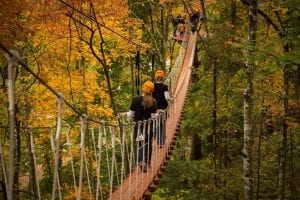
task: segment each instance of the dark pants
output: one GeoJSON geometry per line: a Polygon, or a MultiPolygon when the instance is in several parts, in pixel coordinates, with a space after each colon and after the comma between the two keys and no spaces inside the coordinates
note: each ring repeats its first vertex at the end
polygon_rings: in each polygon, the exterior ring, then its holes
{"type": "Polygon", "coordinates": [[[165,119],[164,121],[163,116],[161,120],[162,121],[160,121],[157,133],[157,145],[164,145],[165,141],[165,119]]]}
{"type": "MultiPolygon", "coordinates": [[[[134,138],[136,141],[136,147],[138,163],[142,162],[150,166],[152,154],[152,144],[153,136],[152,125],[150,126],[150,130],[148,134],[148,129],[146,125],[145,129],[146,128],[145,134],[143,137],[144,139],[140,141],[137,141],[138,126],[136,124],[134,131],[134,138]]],[[[143,127],[141,127],[140,130],[140,134],[144,133],[143,132],[143,127]]]]}

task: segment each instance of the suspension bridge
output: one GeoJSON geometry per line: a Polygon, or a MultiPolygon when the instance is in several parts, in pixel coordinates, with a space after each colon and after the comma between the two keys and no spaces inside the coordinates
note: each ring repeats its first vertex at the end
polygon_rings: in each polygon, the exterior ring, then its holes
{"type": "MultiPolygon", "coordinates": [[[[97,123],[89,121],[85,115],[81,116],[81,120],[78,124],[78,132],[70,130],[75,128],[62,123],[62,106],[64,102],[63,98],[58,98],[58,113],[56,127],[49,128],[49,145],[52,151],[52,157],[49,169],[40,169],[42,156],[35,153],[37,148],[31,128],[27,128],[29,139],[28,145],[31,150],[29,155],[33,168],[29,170],[29,177],[33,178],[30,183],[31,191],[37,199],[108,199],[115,200],[122,199],[126,200],[131,199],[151,199],[151,195],[155,190],[165,170],[173,150],[174,150],[179,129],[185,100],[189,85],[196,46],[197,33],[193,33],[187,28],[186,33],[182,40],[180,49],[174,64],[165,80],[170,89],[172,97],[172,102],[166,111],[160,114],[154,119],[137,123],[142,135],[150,134],[150,128],[153,129],[154,135],[160,134],[160,129],[161,121],[163,121],[166,129],[165,143],[162,147],[158,145],[157,141],[159,137],[154,137],[152,149],[152,157],[150,166],[146,172],[137,167],[136,149],[140,147],[135,148],[136,138],[133,138],[133,131],[135,123],[123,113],[119,115],[116,123],[109,123],[104,121],[97,123]],[[45,176],[52,176],[52,191],[51,196],[43,197],[40,190],[39,179],[41,173],[45,176]],[[64,182],[69,182],[72,187],[73,193],[66,195],[64,182]],[[153,124],[148,130],[142,129],[146,124],[151,122],[153,124]],[[63,173],[68,171],[72,173],[63,173]]],[[[0,153],[2,168],[5,169],[3,160],[5,154],[2,146],[0,144],[0,153]]],[[[8,193],[10,188],[8,176],[5,174],[5,184],[8,193]]]]}

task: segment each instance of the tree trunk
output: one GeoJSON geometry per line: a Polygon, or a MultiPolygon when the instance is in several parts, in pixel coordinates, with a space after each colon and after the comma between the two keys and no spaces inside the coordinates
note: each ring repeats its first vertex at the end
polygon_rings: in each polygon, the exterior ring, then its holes
{"type": "MultiPolygon", "coordinates": [[[[208,45],[207,54],[208,54],[212,69],[213,79],[213,98],[212,102],[213,106],[212,111],[212,144],[213,160],[214,180],[214,185],[216,189],[218,187],[217,166],[217,160],[216,156],[217,152],[217,137],[216,133],[217,123],[217,65],[216,58],[214,57],[209,44],[208,45]]],[[[207,41],[210,42],[209,32],[208,25],[206,19],[206,12],[204,0],[200,0],[201,5],[204,16],[204,23],[207,41]]]]}
{"type": "Polygon", "coordinates": [[[58,109],[57,124],[56,133],[54,141],[54,167],[52,192],[52,200],[54,200],[56,196],[56,190],[58,190],[59,199],[62,199],[61,192],[61,188],[59,172],[60,158],[60,152],[61,134],[62,116],[62,104],[63,100],[62,97],[58,97],[58,109]]]}
{"type": "Polygon", "coordinates": [[[2,172],[1,175],[1,185],[3,196],[2,194],[3,199],[7,199],[7,178],[6,167],[3,155],[1,143],[0,146],[0,151],[1,171],[2,172]]]}
{"type": "Polygon", "coordinates": [[[300,93],[300,86],[299,88],[300,84],[300,66],[299,64],[297,70],[294,74],[295,88],[295,99],[299,101],[300,93]]]}
{"type": "Polygon", "coordinates": [[[14,134],[15,126],[15,106],[14,89],[14,85],[16,74],[16,68],[18,64],[18,62],[15,57],[19,57],[18,53],[15,51],[11,51],[11,55],[6,55],[9,64],[8,65],[8,93],[9,109],[8,107],[9,113],[9,156],[8,177],[8,181],[7,196],[8,200],[13,200],[14,198],[14,188],[15,184],[14,180],[15,172],[15,132],[14,134]]]}
{"type": "MultiPolygon", "coordinates": [[[[263,122],[265,118],[265,112],[263,107],[262,109],[260,115],[259,133],[258,145],[257,152],[257,171],[256,175],[257,179],[256,198],[257,200],[260,199],[260,162],[261,148],[261,144],[263,133],[263,122]]],[[[263,106],[264,100],[262,100],[262,104],[261,105],[263,106]]]]}
{"type": "Polygon", "coordinates": [[[255,48],[256,42],[257,20],[257,0],[250,0],[249,13],[249,29],[248,38],[250,46],[248,50],[248,61],[246,64],[246,70],[247,88],[244,89],[244,137],[243,160],[244,182],[244,190],[245,200],[254,200],[253,177],[253,123],[252,118],[253,102],[252,97],[253,99],[253,74],[255,63],[255,48]]]}
{"type": "Polygon", "coordinates": [[[165,72],[166,70],[166,45],[167,41],[165,40],[167,40],[166,31],[166,26],[165,11],[165,7],[162,7],[161,10],[161,15],[162,31],[162,46],[161,50],[162,60],[162,68],[165,72]]]}
{"type": "Polygon", "coordinates": [[[136,90],[135,86],[134,71],[134,64],[133,60],[135,58],[130,59],[130,69],[131,77],[130,75],[131,79],[131,97],[132,99],[135,95],[135,90],[136,90]]]}
{"type": "Polygon", "coordinates": [[[237,16],[236,18],[237,10],[237,5],[236,0],[231,0],[231,19],[230,17],[231,21],[232,25],[233,25],[233,29],[234,29],[234,25],[235,27],[237,16]]]}
{"type": "Polygon", "coordinates": [[[78,191],[77,195],[76,200],[80,200],[81,198],[82,191],[83,185],[83,171],[85,168],[84,162],[85,150],[85,138],[87,127],[87,120],[85,115],[82,119],[81,117],[81,126],[80,130],[81,134],[80,153],[80,161],[79,178],[79,182],[78,191]]]}
{"type": "MultiPolygon", "coordinates": [[[[16,127],[16,151],[15,158],[16,156],[15,165],[15,173],[14,177],[15,189],[14,196],[15,194],[15,200],[18,200],[19,198],[19,176],[21,161],[21,145],[20,126],[20,122],[15,117],[16,127]]],[[[15,107],[16,113],[18,113],[18,107],[16,104],[15,107]]]]}
{"type": "MultiPolygon", "coordinates": [[[[198,54],[199,50],[197,46],[197,43],[195,47],[195,52],[193,62],[194,69],[197,70],[199,69],[201,62],[200,62],[198,54]]],[[[199,81],[199,76],[198,78],[197,74],[194,73],[195,76],[193,77],[194,79],[192,80],[199,81]]]]}
{"type": "Polygon", "coordinates": [[[228,167],[228,159],[229,161],[228,152],[228,130],[226,130],[224,131],[223,142],[223,150],[220,151],[223,153],[223,164],[225,171],[224,169],[225,173],[225,177],[223,182],[223,186],[224,190],[223,199],[227,200],[227,176],[226,172],[228,167]]]}
{"type": "Polygon", "coordinates": [[[32,151],[31,140],[31,129],[27,129],[27,135],[26,133],[27,139],[27,149],[28,153],[29,169],[29,193],[31,194],[30,197],[31,200],[38,199],[36,183],[35,165],[34,160],[34,156],[32,151]]]}
{"type": "MultiPolygon", "coordinates": [[[[283,108],[282,125],[282,129],[281,148],[280,156],[279,173],[279,195],[278,199],[282,200],[285,199],[285,181],[286,183],[285,176],[286,161],[287,147],[287,125],[286,120],[288,108],[288,70],[285,66],[283,70],[284,76],[283,96],[283,108]]],[[[285,47],[285,50],[288,49],[288,47],[285,47]]]]}
{"type": "Polygon", "coordinates": [[[192,137],[192,142],[191,155],[191,159],[194,160],[200,160],[202,157],[202,143],[201,138],[197,135],[199,134],[194,133],[192,137]]]}
{"type": "Polygon", "coordinates": [[[290,131],[290,150],[291,148],[290,155],[290,170],[289,168],[290,174],[290,181],[291,195],[290,199],[292,200],[296,200],[297,196],[296,198],[296,190],[297,192],[296,185],[295,168],[294,158],[293,147],[294,149],[293,140],[294,140],[293,137],[292,131],[290,131]]]}
{"type": "Polygon", "coordinates": [[[204,0],[200,0],[201,5],[204,17],[203,21],[204,23],[206,35],[206,36],[209,40],[209,35],[208,26],[206,18],[206,13],[205,4],[204,0]]]}
{"type": "Polygon", "coordinates": [[[213,101],[212,120],[212,127],[213,145],[213,160],[214,178],[214,184],[216,189],[218,186],[217,166],[217,65],[213,60],[213,67],[212,71],[213,75],[213,101]]]}
{"type": "MultiPolygon", "coordinates": [[[[197,133],[194,133],[192,137],[192,141],[191,158],[193,160],[200,160],[202,157],[202,143],[201,139],[198,135],[197,133]]],[[[194,82],[198,82],[200,80],[199,76],[197,72],[197,68],[198,69],[200,65],[198,57],[198,53],[197,44],[196,47],[194,59],[194,69],[192,73],[192,81],[194,82]]]]}

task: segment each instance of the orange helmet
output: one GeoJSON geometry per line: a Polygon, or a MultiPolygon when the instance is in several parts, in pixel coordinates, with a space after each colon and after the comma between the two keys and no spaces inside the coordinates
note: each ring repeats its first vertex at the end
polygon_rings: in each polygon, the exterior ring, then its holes
{"type": "Polygon", "coordinates": [[[155,77],[162,77],[162,79],[165,75],[163,70],[157,70],[155,74],[155,77]]]}
{"type": "Polygon", "coordinates": [[[154,84],[150,81],[146,81],[142,86],[142,91],[146,93],[152,93],[154,89],[154,84]]]}

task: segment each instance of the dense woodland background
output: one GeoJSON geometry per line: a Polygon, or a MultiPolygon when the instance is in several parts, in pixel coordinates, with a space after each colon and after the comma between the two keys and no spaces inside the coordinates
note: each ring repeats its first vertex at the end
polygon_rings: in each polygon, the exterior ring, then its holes
{"type": "MultiPolygon", "coordinates": [[[[75,126],[80,115],[85,114],[92,120],[113,120],[118,113],[127,111],[130,100],[138,92],[139,84],[148,79],[152,79],[154,70],[160,68],[170,71],[180,45],[169,38],[172,33],[171,19],[179,14],[188,14],[193,10],[200,10],[205,16],[198,31],[197,53],[193,68],[193,80],[190,87],[184,112],[177,147],[168,166],[166,173],[152,199],[298,199],[300,195],[300,124],[300,33],[300,2],[296,0],[188,0],[170,0],[166,1],[150,0],[106,0],[96,1],[74,0],[20,0],[16,1],[0,0],[0,42],[2,50],[0,54],[0,133],[2,165],[9,156],[15,156],[15,197],[21,199],[35,199],[29,195],[34,189],[21,184],[21,175],[27,172],[29,163],[27,159],[28,126],[32,127],[37,153],[43,162],[39,163],[46,172],[41,179],[41,192],[45,195],[50,194],[52,182],[49,156],[51,147],[47,138],[56,122],[57,101],[49,87],[53,89],[65,99],[72,106],[64,106],[63,122],[75,126]],[[21,57],[24,65],[16,68],[15,83],[15,124],[16,150],[14,155],[9,155],[8,74],[4,48],[17,50],[21,57]],[[137,51],[139,54],[140,69],[136,65],[137,51]]],[[[6,197],[4,184],[3,167],[1,167],[0,185],[1,199],[6,197]]],[[[66,176],[64,186],[68,187],[68,171],[63,171],[66,176]]],[[[71,189],[64,199],[73,199],[71,189]]]]}

